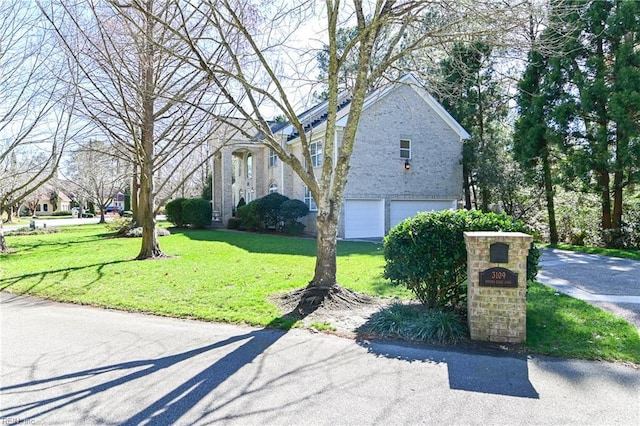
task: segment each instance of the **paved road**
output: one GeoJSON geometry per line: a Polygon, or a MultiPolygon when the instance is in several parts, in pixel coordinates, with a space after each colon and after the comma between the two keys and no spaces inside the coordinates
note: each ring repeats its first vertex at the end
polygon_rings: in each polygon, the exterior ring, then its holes
{"type": "MultiPolygon", "coordinates": [[[[77,225],[93,224],[97,224],[100,220],[99,216],[92,218],[76,218],[54,219],[35,219],[35,224],[37,228],[50,227],[72,226],[77,225]]],[[[4,225],[3,228],[5,232],[21,228],[29,227],[28,223],[27,225],[4,225]]],[[[107,222],[112,220],[114,216],[107,216],[106,218],[107,222]]]]}
{"type": "Polygon", "coordinates": [[[538,275],[538,281],[553,287],[560,291],[610,311],[632,323],[640,329],[640,261],[580,253],[556,249],[544,249],[540,264],[542,268],[538,275]]]}
{"type": "Polygon", "coordinates": [[[44,301],[0,293],[1,354],[0,423],[7,424],[20,421],[35,424],[301,424],[509,424],[640,425],[640,371],[629,367],[604,363],[503,355],[492,353],[477,354],[376,343],[360,343],[347,339],[300,330],[285,332],[154,317],[44,301]]]}

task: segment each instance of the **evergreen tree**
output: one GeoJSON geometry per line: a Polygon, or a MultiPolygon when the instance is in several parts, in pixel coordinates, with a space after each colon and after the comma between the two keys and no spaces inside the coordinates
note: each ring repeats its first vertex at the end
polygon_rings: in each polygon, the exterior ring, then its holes
{"type": "Polygon", "coordinates": [[[471,135],[471,139],[464,141],[463,152],[463,179],[465,202],[465,208],[469,209],[473,207],[488,211],[490,204],[497,198],[495,193],[500,181],[506,177],[502,175],[497,159],[503,156],[506,143],[504,121],[507,115],[507,97],[499,80],[496,76],[491,48],[486,44],[478,42],[469,44],[459,43],[455,45],[448,58],[441,62],[441,72],[443,79],[437,91],[439,99],[445,108],[471,135]],[[480,206],[476,205],[479,198],[480,206]],[[475,192],[477,187],[480,193],[475,192]]]}
{"type": "Polygon", "coordinates": [[[574,15],[577,36],[576,43],[560,61],[565,82],[561,80],[566,92],[574,94],[571,100],[560,102],[556,108],[555,122],[565,131],[566,151],[569,156],[569,171],[583,182],[584,187],[599,194],[601,201],[601,226],[603,230],[617,229],[621,224],[624,188],[638,182],[637,165],[640,161],[638,142],[640,130],[637,114],[640,108],[640,52],[633,47],[639,43],[640,25],[640,5],[635,1],[609,0],[585,3],[584,13],[580,16],[574,15]]]}

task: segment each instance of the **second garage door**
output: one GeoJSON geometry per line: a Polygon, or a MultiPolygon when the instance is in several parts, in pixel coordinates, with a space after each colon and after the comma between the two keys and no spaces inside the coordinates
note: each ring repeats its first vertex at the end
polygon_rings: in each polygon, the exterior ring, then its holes
{"type": "Polygon", "coordinates": [[[419,212],[424,211],[435,211],[453,209],[456,207],[456,201],[452,200],[398,200],[390,202],[390,226],[393,227],[405,219],[414,216],[419,212]]]}
{"type": "Polygon", "coordinates": [[[345,238],[351,239],[354,238],[378,238],[384,236],[384,199],[369,200],[347,199],[345,202],[345,238]]]}

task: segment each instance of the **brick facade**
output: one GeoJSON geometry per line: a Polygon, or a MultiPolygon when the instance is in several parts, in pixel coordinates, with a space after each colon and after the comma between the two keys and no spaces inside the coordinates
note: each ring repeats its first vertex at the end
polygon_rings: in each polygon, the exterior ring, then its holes
{"type": "Polygon", "coordinates": [[[471,339],[496,342],[523,343],[526,339],[526,298],[527,292],[526,279],[527,256],[533,236],[522,233],[488,232],[464,232],[468,258],[468,320],[471,339]],[[505,268],[518,274],[517,287],[486,287],[480,286],[480,273],[494,267],[505,268]],[[503,243],[508,245],[508,263],[490,263],[490,246],[494,243],[503,243]]]}

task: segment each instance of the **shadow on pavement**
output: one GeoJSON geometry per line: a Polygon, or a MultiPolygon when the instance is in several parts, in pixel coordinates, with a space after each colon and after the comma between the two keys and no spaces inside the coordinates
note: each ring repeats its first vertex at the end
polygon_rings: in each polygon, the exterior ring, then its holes
{"type": "Polygon", "coordinates": [[[120,424],[137,425],[142,423],[163,425],[174,424],[196,404],[242,368],[250,363],[287,333],[286,331],[269,329],[253,331],[181,353],[158,358],[132,361],[99,367],[49,378],[0,387],[0,393],[24,393],[36,392],[43,387],[50,388],[59,387],[63,390],[65,383],[93,379],[105,375],[106,381],[51,397],[10,406],[0,406],[2,416],[8,418],[18,418],[23,422],[31,422],[40,420],[62,408],[99,394],[185,362],[197,356],[241,342],[245,342],[183,383],[161,395],[151,404],[125,420],[120,424]],[[111,378],[114,372],[122,372],[115,378],[111,378]]]}
{"type": "Polygon", "coordinates": [[[472,354],[448,349],[428,349],[406,345],[378,343],[368,343],[366,346],[369,352],[378,356],[413,362],[445,363],[448,369],[449,384],[451,389],[526,398],[539,399],[539,395],[529,379],[529,372],[527,359],[525,355],[480,354],[476,352],[472,354]]]}

